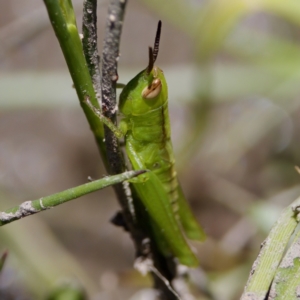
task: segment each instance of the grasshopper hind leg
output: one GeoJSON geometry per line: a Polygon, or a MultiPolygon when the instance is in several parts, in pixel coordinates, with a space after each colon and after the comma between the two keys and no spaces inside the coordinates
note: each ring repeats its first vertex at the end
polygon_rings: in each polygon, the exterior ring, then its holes
{"type": "MultiPolygon", "coordinates": [[[[169,197],[158,177],[151,171],[141,175],[148,179],[141,183],[133,183],[134,190],[150,217],[151,222],[153,222],[152,229],[157,232],[154,236],[162,254],[166,255],[170,250],[174,256],[178,258],[181,264],[191,267],[197,267],[198,263],[198,260],[186,240],[177,221],[176,217],[173,212],[169,197]],[[158,240],[163,239],[163,242],[158,240]]],[[[145,169],[144,165],[142,160],[136,151],[132,142],[132,138],[128,136],[126,143],[126,151],[130,161],[134,170],[145,169]]]]}

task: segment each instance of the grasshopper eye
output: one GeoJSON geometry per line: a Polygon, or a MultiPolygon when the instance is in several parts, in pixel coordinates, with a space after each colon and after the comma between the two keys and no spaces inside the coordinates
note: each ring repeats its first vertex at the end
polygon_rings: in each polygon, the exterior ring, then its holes
{"type": "Polygon", "coordinates": [[[160,93],[162,85],[160,79],[157,78],[153,80],[150,86],[145,87],[142,92],[142,97],[145,99],[152,99],[156,97],[160,93]]]}

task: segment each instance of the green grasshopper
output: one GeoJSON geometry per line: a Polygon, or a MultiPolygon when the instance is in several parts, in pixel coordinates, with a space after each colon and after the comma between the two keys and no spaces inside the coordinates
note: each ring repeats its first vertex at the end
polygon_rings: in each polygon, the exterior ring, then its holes
{"type": "Polygon", "coordinates": [[[119,127],[115,127],[111,122],[103,117],[100,111],[95,108],[91,107],[100,118],[115,134],[119,138],[124,137],[127,155],[134,170],[146,169],[150,171],[142,175],[136,180],[131,181],[135,193],[149,213],[156,242],[161,252],[165,255],[173,254],[181,263],[190,267],[198,266],[198,260],[188,244],[182,231],[182,228],[187,238],[201,241],[205,239],[205,234],[193,215],[179,185],[174,165],[174,158],[171,140],[170,123],[168,111],[168,93],[167,84],[162,70],[154,66],[158,53],[161,28],[161,21],[159,21],[153,50],[149,46],[149,62],[147,68],[134,77],[124,88],[120,95],[119,110],[122,116],[119,127]]]}

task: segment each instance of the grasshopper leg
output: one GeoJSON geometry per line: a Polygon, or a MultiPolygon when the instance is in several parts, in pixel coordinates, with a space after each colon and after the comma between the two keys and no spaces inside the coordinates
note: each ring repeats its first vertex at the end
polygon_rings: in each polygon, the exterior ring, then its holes
{"type": "MultiPolygon", "coordinates": [[[[196,267],[198,264],[198,260],[188,244],[175,217],[169,198],[163,186],[157,176],[152,172],[148,172],[141,176],[147,176],[147,180],[142,183],[133,183],[134,189],[140,199],[148,212],[151,218],[155,223],[157,228],[160,230],[159,235],[163,235],[173,255],[179,259],[180,263],[192,267],[196,267]]],[[[126,151],[133,167],[133,169],[143,169],[145,168],[142,161],[136,153],[129,137],[126,142],[126,151]]]]}
{"type": "Polygon", "coordinates": [[[103,123],[114,133],[117,138],[121,138],[124,137],[124,133],[116,126],[115,126],[111,120],[104,116],[100,109],[99,109],[92,105],[92,104],[90,101],[89,97],[85,97],[84,101],[94,113],[100,120],[103,123]]]}

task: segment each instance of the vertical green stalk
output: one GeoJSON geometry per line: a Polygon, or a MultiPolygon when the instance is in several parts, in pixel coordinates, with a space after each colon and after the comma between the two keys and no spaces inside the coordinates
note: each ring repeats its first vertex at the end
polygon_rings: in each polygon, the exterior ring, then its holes
{"type": "Polygon", "coordinates": [[[44,0],[52,26],[58,40],[66,61],[81,105],[96,139],[99,148],[104,159],[106,157],[105,146],[103,141],[104,137],[104,133],[103,126],[101,122],[84,102],[84,99],[89,98],[91,102],[95,107],[99,107],[91,78],[83,52],[82,44],[79,35],[74,12],[72,4],[70,0],[44,0]]]}

